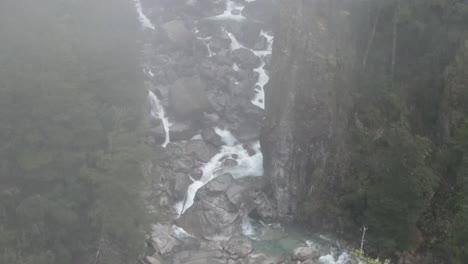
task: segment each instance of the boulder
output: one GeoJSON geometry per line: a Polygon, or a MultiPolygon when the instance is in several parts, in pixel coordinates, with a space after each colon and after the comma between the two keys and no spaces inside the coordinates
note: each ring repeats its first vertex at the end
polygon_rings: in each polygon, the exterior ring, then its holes
{"type": "Polygon", "coordinates": [[[145,263],[150,264],[161,264],[162,262],[158,255],[156,254],[152,256],[147,256],[145,259],[145,263]]]}
{"type": "Polygon", "coordinates": [[[176,141],[189,140],[198,134],[198,130],[194,125],[189,122],[178,122],[173,124],[170,128],[170,137],[171,141],[176,141]]]}
{"type": "Polygon", "coordinates": [[[250,20],[263,22],[266,25],[273,25],[274,18],[277,8],[276,1],[268,0],[257,0],[255,1],[248,2],[242,12],[242,15],[246,17],[250,20]]]}
{"type": "Polygon", "coordinates": [[[228,158],[223,161],[222,166],[226,168],[232,168],[238,166],[238,162],[234,159],[230,158],[228,158]]]}
{"type": "Polygon", "coordinates": [[[234,237],[229,240],[229,241],[224,243],[224,250],[231,255],[234,255],[239,257],[244,258],[250,254],[252,252],[253,248],[252,242],[248,238],[244,237],[234,237]]]}
{"type": "Polygon", "coordinates": [[[224,174],[219,176],[207,183],[205,187],[207,191],[212,192],[210,193],[225,192],[233,182],[233,176],[230,174],[224,174]]]}
{"type": "Polygon", "coordinates": [[[312,260],[318,259],[320,257],[321,253],[319,249],[315,247],[299,247],[294,250],[293,259],[301,261],[312,260]]]}
{"type": "Polygon", "coordinates": [[[256,253],[248,256],[244,262],[244,263],[249,264],[280,264],[285,263],[284,260],[285,262],[284,258],[274,257],[268,256],[262,253],[256,253]]]}
{"type": "Polygon", "coordinates": [[[210,161],[213,156],[215,156],[218,151],[215,147],[209,144],[202,140],[191,140],[186,142],[184,146],[184,154],[187,155],[192,156],[197,160],[205,163],[210,161]]]}
{"type": "Polygon", "coordinates": [[[195,169],[190,173],[190,175],[193,179],[197,181],[198,180],[200,180],[203,175],[203,171],[199,168],[195,169]]]}
{"type": "Polygon", "coordinates": [[[174,173],[173,185],[172,189],[175,200],[179,201],[183,199],[184,199],[185,196],[188,188],[191,183],[191,181],[188,175],[186,174],[180,173],[176,173],[175,175],[174,173]]]}
{"type": "Polygon", "coordinates": [[[175,251],[176,247],[182,246],[181,245],[181,243],[171,235],[171,227],[159,224],[158,224],[153,225],[151,244],[156,251],[156,252],[164,256],[170,255],[171,254],[175,251]]]}
{"type": "Polygon", "coordinates": [[[166,34],[169,40],[174,44],[179,47],[188,47],[189,43],[193,39],[193,35],[191,31],[187,29],[183,21],[179,20],[173,20],[171,21],[166,23],[162,25],[162,27],[166,34]]]}
{"type": "Polygon", "coordinates": [[[219,147],[223,145],[223,143],[221,137],[215,132],[214,128],[210,127],[211,128],[205,128],[202,132],[201,134],[203,139],[214,146],[219,147]]]}
{"type": "Polygon", "coordinates": [[[218,250],[198,250],[196,251],[185,251],[179,252],[175,254],[173,260],[173,264],[222,264],[226,263],[226,256],[222,251],[218,250]]]}
{"type": "Polygon", "coordinates": [[[206,84],[205,82],[201,80],[199,76],[193,77],[183,78],[176,81],[169,91],[169,106],[171,113],[173,113],[176,118],[183,119],[193,119],[201,116],[203,112],[211,109],[211,106],[205,92],[206,84]]]}
{"type": "Polygon", "coordinates": [[[319,262],[315,260],[309,260],[311,259],[307,260],[303,262],[300,263],[302,264],[319,264],[319,262]]]}
{"type": "Polygon", "coordinates": [[[258,67],[261,65],[261,61],[259,57],[252,52],[251,50],[244,48],[239,48],[241,49],[234,50],[232,53],[233,59],[235,63],[237,63],[238,66],[243,69],[253,69],[258,67]]]}
{"type": "Polygon", "coordinates": [[[247,22],[242,24],[241,32],[237,35],[238,39],[241,43],[247,47],[251,48],[255,48],[256,43],[258,42],[260,38],[260,34],[263,27],[264,26],[260,23],[255,23],[257,22],[251,23],[247,22]]]}

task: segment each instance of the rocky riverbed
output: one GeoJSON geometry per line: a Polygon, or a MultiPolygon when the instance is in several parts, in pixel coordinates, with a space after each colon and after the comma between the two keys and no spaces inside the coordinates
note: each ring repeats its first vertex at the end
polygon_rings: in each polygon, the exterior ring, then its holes
{"type": "Polygon", "coordinates": [[[265,95],[264,89],[269,79],[269,68],[274,42],[273,25],[276,3],[271,0],[135,0],[135,6],[143,31],[142,63],[148,89],[150,129],[147,134],[147,141],[157,152],[151,163],[145,165],[148,185],[145,194],[149,209],[154,211],[158,217],[153,226],[153,232],[148,239],[150,248],[144,261],[151,264],[167,263],[353,263],[347,253],[340,253],[339,246],[332,240],[292,231],[275,222],[278,218],[274,206],[269,198],[268,181],[263,175],[263,156],[258,138],[264,117],[265,95]],[[330,254],[331,247],[338,249],[330,254]]]}

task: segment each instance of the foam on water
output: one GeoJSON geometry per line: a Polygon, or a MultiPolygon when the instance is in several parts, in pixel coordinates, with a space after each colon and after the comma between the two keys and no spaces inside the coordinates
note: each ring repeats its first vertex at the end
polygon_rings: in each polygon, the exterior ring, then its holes
{"type": "Polygon", "coordinates": [[[226,33],[227,34],[231,41],[230,47],[231,51],[238,50],[236,49],[244,48],[244,47],[231,32],[226,31],[228,30],[223,29],[226,33]]]}
{"type": "Polygon", "coordinates": [[[155,30],[155,26],[154,25],[148,17],[144,14],[141,1],[139,0],[134,0],[134,2],[138,16],[140,23],[143,28],[147,28],[153,30],[155,30]]]}
{"type": "Polygon", "coordinates": [[[210,181],[223,174],[230,173],[235,178],[240,178],[250,176],[263,176],[263,156],[261,151],[260,142],[255,142],[250,147],[254,152],[253,156],[249,155],[249,151],[241,144],[238,141],[229,131],[217,128],[215,130],[225,144],[215,156],[201,168],[203,173],[201,179],[192,183],[188,188],[185,199],[175,205],[175,209],[180,216],[182,214],[193,205],[195,196],[198,190],[210,181]],[[236,158],[238,165],[234,167],[226,168],[221,165],[226,157],[236,158]]]}
{"type": "Polygon", "coordinates": [[[351,257],[345,252],[339,256],[337,260],[335,260],[334,256],[331,254],[324,256],[320,257],[319,259],[319,263],[322,264],[345,264],[351,261],[351,257]]]}
{"type": "Polygon", "coordinates": [[[161,120],[164,128],[165,134],[165,142],[161,145],[165,148],[170,141],[170,128],[171,124],[168,119],[165,112],[164,108],[161,103],[158,97],[150,90],[149,91],[149,98],[151,106],[151,115],[155,118],[157,118],[161,120]]]}
{"type": "Polygon", "coordinates": [[[176,225],[174,225],[173,224],[172,229],[175,235],[178,239],[190,238],[194,237],[182,228],[176,225]]]}
{"type": "Polygon", "coordinates": [[[214,20],[227,20],[242,21],[246,19],[246,17],[242,15],[242,10],[246,7],[242,5],[231,0],[227,0],[226,3],[226,9],[222,14],[212,17],[208,18],[214,20]],[[238,14],[233,14],[233,10],[237,10],[238,14]]]}
{"type": "Polygon", "coordinates": [[[265,60],[267,56],[272,54],[273,40],[273,36],[269,35],[262,30],[260,35],[266,38],[268,42],[268,47],[264,50],[252,50],[253,53],[259,57],[262,63],[260,67],[253,70],[259,74],[257,83],[255,85],[255,95],[251,103],[263,109],[265,108],[265,95],[264,86],[269,82],[269,77],[265,70],[266,63],[265,60]]]}

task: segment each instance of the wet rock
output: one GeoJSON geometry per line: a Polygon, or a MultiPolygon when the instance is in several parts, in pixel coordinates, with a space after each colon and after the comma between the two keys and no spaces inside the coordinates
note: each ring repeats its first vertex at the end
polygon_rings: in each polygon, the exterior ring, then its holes
{"type": "Polygon", "coordinates": [[[185,155],[191,155],[197,160],[205,163],[211,160],[212,157],[216,154],[218,150],[213,146],[209,144],[202,140],[189,140],[184,146],[184,151],[185,155]]]}
{"type": "MultiPolygon", "coordinates": [[[[159,125],[155,127],[150,128],[150,133],[152,137],[156,140],[156,142],[160,143],[164,142],[166,135],[166,133],[163,125],[161,124],[163,123],[159,123],[159,125]]],[[[158,120],[160,120],[159,118],[158,120]]]]}
{"type": "Polygon", "coordinates": [[[203,171],[201,169],[197,168],[198,169],[194,169],[190,174],[191,177],[195,180],[200,180],[203,175],[203,171]]]}
{"type": "Polygon", "coordinates": [[[260,21],[265,23],[265,25],[272,25],[272,24],[274,20],[275,11],[277,7],[275,3],[277,1],[265,0],[258,0],[256,1],[248,2],[242,12],[242,14],[250,20],[256,21],[260,21]]]}
{"type": "Polygon", "coordinates": [[[162,27],[166,34],[168,38],[171,42],[179,47],[187,47],[189,42],[193,39],[193,36],[190,30],[187,29],[183,21],[179,20],[173,20],[162,25],[162,27]]]}
{"type": "Polygon", "coordinates": [[[151,256],[147,256],[145,259],[145,263],[150,264],[161,264],[162,262],[160,258],[156,253],[155,255],[151,256]]]}
{"type": "Polygon", "coordinates": [[[176,141],[189,140],[198,134],[198,130],[195,126],[188,122],[178,122],[171,125],[170,129],[170,133],[171,141],[176,141]]]}
{"type": "Polygon", "coordinates": [[[241,32],[238,36],[240,42],[244,45],[249,48],[254,48],[257,42],[259,41],[260,37],[260,33],[263,27],[264,26],[260,23],[244,23],[241,28],[241,32]]]}
{"type": "Polygon", "coordinates": [[[230,158],[228,158],[224,160],[222,164],[223,167],[230,168],[236,167],[238,164],[239,163],[235,160],[230,158]]]}
{"type": "Polygon", "coordinates": [[[311,259],[307,260],[303,262],[300,263],[302,264],[319,264],[319,262],[315,260],[309,260],[311,259]]]}
{"type": "Polygon", "coordinates": [[[194,165],[193,161],[186,159],[182,159],[180,158],[174,161],[173,162],[173,171],[177,173],[181,173],[188,174],[191,172],[194,165]]]}
{"type": "Polygon", "coordinates": [[[241,49],[234,50],[232,53],[233,58],[234,62],[236,62],[239,67],[243,69],[253,69],[258,67],[262,64],[260,58],[255,55],[251,50],[244,48],[239,48],[241,49]]]}
{"type": "Polygon", "coordinates": [[[294,250],[293,259],[301,261],[310,260],[314,260],[319,258],[321,254],[319,249],[315,247],[299,247],[294,250]]]}
{"type": "Polygon", "coordinates": [[[183,199],[184,199],[185,196],[188,188],[191,183],[191,181],[188,175],[186,174],[180,173],[176,173],[174,176],[173,183],[173,187],[172,189],[175,200],[179,201],[183,199]]]}
{"type": "Polygon", "coordinates": [[[253,248],[252,242],[248,238],[242,237],[234,237],[224,244],[224,250],[230,254],[230,255],[234,255],[243,258],[245,257],[252,252],[253,248]]]}
{"type": "Polygon", "coordinates": [[[248,256],[244,262],[244,263],[249,264],[280,264],[284,263],[284,258],[281,258],[268,256],[262,253],[255,253],[257,254],[252,254],[248,256]]]}
{"type": "Polygon", "coordinates": [[[202,251],[199,250],[195,251],[185,251],[179,252],[175,254],[173,260],[173,264],[222,264],[226,263],[225,255],[222,251],[218,250],[202,251]]]}
{"type": "Polygon", "coordinates": [[[164,256],[170,255],[171,254],[175,251],[177,247],[181,246],[181,243],[171,235],[171,227],[162,225],[160,224],[155,224],[157,225],[153,225],[153,229],[151,243],[153,247],[156,251],[157,252],[164,256]]]}
{"type": "Polygon", "coordinates": [[[192,119],[201,116],[204,111],[211,109],[211,106],[205,92],[206,84],[205,82],[201,80],[199,76],[190,77],[177,80],[169,91],[169,104],[171,112],[179,119],[192,119]]]}
{"type": "Polygon", "coordinates": [[[207,142],[217,147],[219,147],[223,145],[223,143],[221,137],[215,132],[214,128],[210,127],[211,128],[206,128],[203,130],[201,134],[203,139],[207,142]]]}
{"type": "Polygon", "coordinates": [[[233,176],[230,174],[224,174],[220,176],[219,176],[208,183],[205,187],[207,191],[214,193],[219,192],[223,192],[227,190],[231,184],[233,180],[233,176]]]}
{"type": "Polygon", "coordinates": [[[217,241],[229,240],[237,229],[241,219],[240,216],[241,213],[235,205],[233,205],[222,191],[226,189],[230,181],[232,181],[232,176],[227,175],[225,176],[220,176],[204,186],[197,192],[193,206],[186,210],[185,212],[177,221],[179,225],[190,233],[198,237],[202,237],[208,240],[217,241]]]}

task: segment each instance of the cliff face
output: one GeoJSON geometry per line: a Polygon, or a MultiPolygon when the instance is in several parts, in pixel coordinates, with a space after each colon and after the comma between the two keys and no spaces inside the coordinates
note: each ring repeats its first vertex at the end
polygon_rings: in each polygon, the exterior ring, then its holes
{"type": "Polygon", "coordinates": [[[271,184],[271,194],[281,219],[307,220],[308,224],[324,229],[346,232],[348,238],[354,239],[359,231],[352,233],[364,225],[369,227],[368,240],[372,251],[406,260],[405,256],[395,256],[394,252],[411,252],[411,256],[423,256],[425,260],[409,260],[404,263],[437,263],[435,255],[445,256],[444,262],[457,263],[464,255],[465,235],[468,213],[460,209],[467,205],[468,181],[468,136],[467,41],[466,11],[468,4],[455,0],[460,8],[418,1],[296,1],[281,3],[275,34],[270,81],[266,90],[266,116],[261,135],[265,173],[271,184]]]}
{"type": "Polygon", "coordinates": [[[298,203],[302,201],[306,194],[339,182],[346,162],[344,134],[347,123],[347,114],[350,107],[349,86],[345,84],[350,77],[348,73],[349,65],[353,60],[350,38],[347,34],[348,12],[335,1],[324,1],[288,1],[281,4],[278,24],[276,28],[272,62],[271,79],[266,91],[266,110],[267,114],[262,133],[261,141],[265,159],[264,164],[266,175],[271,181],[273,191],[272,195],[276,202],[278,213],[282,219],[288,219],[297,213],[298,203]]]}

